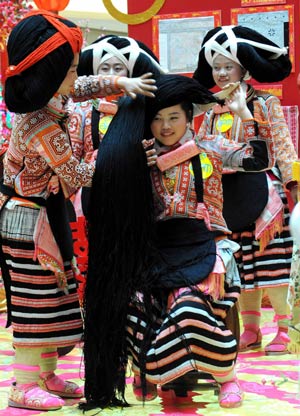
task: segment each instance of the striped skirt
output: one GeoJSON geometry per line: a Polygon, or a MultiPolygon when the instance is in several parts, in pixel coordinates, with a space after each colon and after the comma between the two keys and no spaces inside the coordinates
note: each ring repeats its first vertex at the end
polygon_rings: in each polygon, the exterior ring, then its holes
{"type": "Polygon", "coordinates": [[[56,277],[50,270],[43,270],[38,262],[33,260],[34,252],[33,234],[39,210],[18,205],[11,208],[2,208],[0,219],[0,229],[4,259],[8,267],[10,276],[11,304],[11,316],[13,332],[13,342],[15,347],[56,347],[71,346],[82,340],[82,320],[74,276],[70,263],[65,264],[69,293],[65,294],[57,285],[56,277]]]}
{"type": "Polygon", "coordinates": [[[242,247],[235,255],[240,273],[242,290],[248,291],[272,287],[285,286],[289,285],[290,271],[293,247],[293,240],[289,231],[289,221],[290,215],[286,196],[282,186],[278,181],[272,181],[281,198],[284,205],[284,224],[282,233],[272,240],[269,243],[263,251],[259,252],[259,243],[255,238],[255,226],[254,224],[246,230],[239,232],[234,232],[230,238],[242,247]]]}
{"type": "MultiPolygon", "coordinates": [[[[153,301],[152,320],[149,319],[150,314],[145,312],[143,305],[143,299],[136,298],[130,305],[128,317],[127,336],[129,355],[132,361],[133,372],[139,373],[141,359],[144,364],[146,379],[150,382],[157,384],[165,384],[193,370],[197,370],[216,375],[224,375],[233,369],[237,353],[237,342],[231,331],[227,329],[221,317],[216,314],[219,307],[208,303],[203,295],[198,294],[187,287],[184,291],[181,287],[180,292],[171,293],[168,300],[168,308],[165,314],[157,302],[153,301]],[[149,328],[151,328],[150,340],[146,349],[145,356],[141,358],[141,350],[143,350],[144,338],[149,336],[149,328]]],[[[235,294],[238,288],[231,288],[235,294]]]]}

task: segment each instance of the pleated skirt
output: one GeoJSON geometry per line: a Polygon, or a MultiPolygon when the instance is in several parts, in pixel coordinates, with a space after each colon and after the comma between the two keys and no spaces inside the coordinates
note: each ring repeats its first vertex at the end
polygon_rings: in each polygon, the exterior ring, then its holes
{"type": "Polygon", "coordinates": [[[0,219],[0,230],[2,241],[2,248],[11,279],[10,287],[11,295],[11,317],[13,333],[13,342],[15,347],[56,347],[71,346],[81,341],[82,337],[82,319],[74,275],[70,262],[65,262],[65,268],[68,284],[68,295],[58,288],[56,277],[52,271],[43,270],[38,261],[33,260],[34,256],[34,248],[33,234],[39,210],[21,206],[16,206],[12,208],[2,208],[0,219]]]}
{"type": "MultiPolygon", "coordinates": [[[[165,313],[154,299],[153,303],[152,318],[150,323],[149,313],[146,313],[143,307],[143,301],[137,297],[130,305],[128,317],[127,336],[129,355],[132,360],[132,367],[134,372],[138,373],[140,369],[139,364],[141,359],[144,361],[146,380],[156,384],[165,384],[193,370],[197,370],[215,375],[225,375],[233,369],[237,354],[237,341],[231,331],[226,327],[222,318],[216,314],[220,305],[213,305],[206,302],[204,298],[186,288],[186,292],[180,289],[180,295],[169,294],[168,308],[165,313]],[[151,326],[150,343],[142,359],[140,351],[144,349],[143,343],[151,326]]],[[[236,293],[234,287],[232,293],[236,293]]]]}
{"type": "Polygon", "coordinates": [[[259,243],[255,238],[255,224],[240,233],[236,232],[232,234],[231,239],[239,244],[241,248],[235,255],[241,278],[241,289],[245,291],[250,291],[258,289],[281,286],[285,286],[289,285],[291,264],[293,248],[293,240],[289,231],[289,222],[290,214],[286,196],[284,190],[279,182],[273,181],[284,205],[284,223],[282,233],[271,240],[263,251],[259,251],[259,243]]]}

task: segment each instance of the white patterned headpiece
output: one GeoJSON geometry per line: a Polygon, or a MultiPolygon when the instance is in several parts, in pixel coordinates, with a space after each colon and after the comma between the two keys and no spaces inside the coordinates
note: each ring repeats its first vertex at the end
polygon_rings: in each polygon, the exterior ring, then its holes
{"type": "MultiPolygon", "coordinates": [[[[213,66],[213,62],[217,55],[222,55],[228,58],[243,67],[237,56],[238,46],[239,43],[245,43],[254,47],[273,53],[273,55],[268,59],[276,59],[282,55],[287,55],[288,51],[286,47],[281,48],[279,47],[254,41],[244,38],[236,37],[236,36],[232,29],[232,28],[236,26],[222,26],[221,30],[217,32],[209,39],[205,43],[202,47],[204,50],[206,60],[211,67],[213,66]],[[225,34],[227,38],[222,44],[218,43],[216,40],[221,34],[225,34]]],[[[244,77],[244,79],[250,78],[248,71],[244,77]]]]}
{"type": "Polygon", "coordinates": [[[127,37],[121,37],[128,40],[129,43],[130,44],[120,49],[117,48],[108,41],[113,37],[108,37],[83,49],[83,52],[89,50],[93,50],[93,73],[98,75],[99,68],[102,63],[113,57],[118,58],[124,65],[128,69],[129,77],[132,77],[134,67],[137,59],[141,53],[148,57],[152,64],[161,72],[163,72],[162,68],[156,60],[138,45],[138,44],[134,39],[127,37]],[[106,52],[104,56],[102,52],[106,52]],[[128,54],[128,58],[124,56],[128,54]]]}

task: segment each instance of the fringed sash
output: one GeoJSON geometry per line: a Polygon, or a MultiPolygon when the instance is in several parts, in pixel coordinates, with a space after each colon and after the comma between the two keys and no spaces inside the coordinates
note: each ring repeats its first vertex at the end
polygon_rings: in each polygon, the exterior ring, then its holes
{"type": "Polygon", "coordinates": [[[255,239],[259,241],[260,251],[263,251],[270,241],[274,238],[275,234],[281,233],[283,229],[284,213],[284,206],[281,199],[272,182],[272,181],[267,173],[268,188],[269,190],[267,204],[259,217],[255,223],[255,239]]]}

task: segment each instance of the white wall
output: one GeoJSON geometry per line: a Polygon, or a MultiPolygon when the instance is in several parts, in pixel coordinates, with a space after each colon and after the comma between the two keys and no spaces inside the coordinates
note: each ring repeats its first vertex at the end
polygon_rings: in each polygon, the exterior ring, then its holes
{"type": "MultiPolygon", "coordinates": [[[[116,20],[108,13],[101,0],[70,0],[70,1],[66,9],[59,14],[66,17],[83,27],[87,27],[89,31],[84,31],[85,35],[85,43],[89,44],[102,34],[108,34],[127,35],[127,25],[116,20]]],[[[120,11],[127,14],[127,0],[113,0],[113,5],[120,11]]]]}
{"type": "MultiPolygon", "coordinates": [[[[85,35],[85,43],[89,44],[102,34],[108,34],[127,35],[128,28],[127,25],[116,20],[108,13],[101,0],[71,0],[65,10],[60,12],[61,15],[69,19],[82,27],[85,35]],[[89,31],[85,30],[87,27],[89,31]]],[[[112,0],[112,3],[120,12],[127,13],[127,0],[112,0]]]]}

